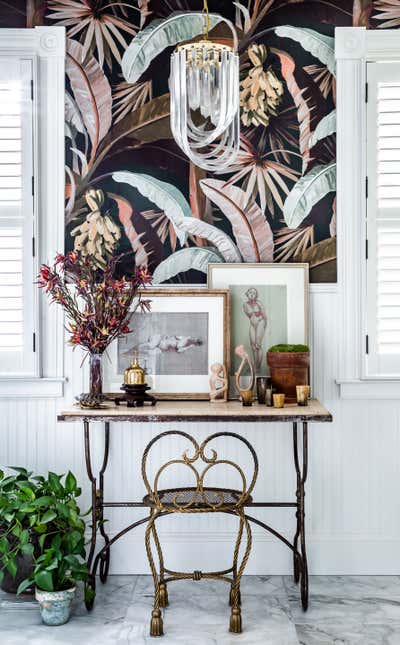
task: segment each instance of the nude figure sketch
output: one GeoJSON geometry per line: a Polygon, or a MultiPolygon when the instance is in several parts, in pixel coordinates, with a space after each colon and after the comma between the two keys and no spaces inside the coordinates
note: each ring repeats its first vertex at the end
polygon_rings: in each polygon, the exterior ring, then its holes
{"type": "Polygon", "coordinates": [[[243,310],[249,321],[249,339],[254,361],[254,365],[256,370],[260,369],[262,361],[262,346],[268,322],[266,313],[263,305],[258,296],[257,288],[251,287],[244,293],[247,299],[243,305],[243,310]]]}
{"type": "Polygon", "coordinates": [[[156,354],[159,353],[169,352],[182,353],[188,350],[192,347],[200,346],[204,343],[200,338],[196,338],[188,336],[154,334],[147,339],[147,341],[140,343],[138,347],[139,352],[151,352],[156,354]]]}

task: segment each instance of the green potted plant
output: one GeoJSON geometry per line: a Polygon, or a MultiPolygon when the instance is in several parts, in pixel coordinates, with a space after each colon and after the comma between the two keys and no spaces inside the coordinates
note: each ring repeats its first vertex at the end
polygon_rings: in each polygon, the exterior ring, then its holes
{"type": "Polygon", "coordinates": [[[66,623],[70,616],[72,602],[76,589],[76,582],[87,579],[88,571],[85,559],[85,522],[75,499],[82,493],[74,476],[70,471],[65,477],[51,472],[43,483],[46,490],[46,502],[42,501],[40,514],[33,528],[39,535],[40,556],[34,558],[33,572],[18,586],[18,594],[34,584],[36,598],[39,603],[43,622],[48,625],[58,625],[66,623]]]}
{"type": "Polygon", "coordinates": [[[269,367],[273,387],[280,393],[284,393],[287,401],[290,402],[296,401],[296,385],[307,385],[309,381],[310,351],[308,345],[298,344],[280,344],[270,347],[267,353],[267,363],[269,367]]]}
{"type": "MultiPolygon", "coordinates": [[[[9,593],[16,593],[20,583],[32,573],[34,561],[33,554],[40,555],[39,544],[39,533],[34,529],[41,514],[42,503],[46,504],[46,491],[43,485],[44,477],[35,477],[24,468],[12,468],[13,473],[7,476],[0,470],[0,583],[3,590],[9,593]]],[[[34,590],[27,588],[26,592],[34,590]]]]}

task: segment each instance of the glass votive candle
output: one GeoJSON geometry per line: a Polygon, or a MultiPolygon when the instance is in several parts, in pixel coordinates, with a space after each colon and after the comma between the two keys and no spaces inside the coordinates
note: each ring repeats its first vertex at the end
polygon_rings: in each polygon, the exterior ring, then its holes
{"type": "Polygon", "coordinates": [[[297,404],[300,406],[307,406],[308,404],[308,400],[310,392],[310,387],[307,385],[297,385],[296,388],[297,404]]]}
{"type": "Polygon", "coordinates": [[[249,389],[247,390],[240,390],[240,396],[242,403],[243,406],[252,406],[253,400],[254,399],[253,390],[249,389]]]}
{"type": "Polygon", "coordinates": [[[271,407],[273,406],[273,391],[272,384],[268,385],[267,386],[265,396],[265,402],[266,406],[271,407]]]}
{"type": "Polygon", "coordinates": [[[276,408],[283,408],[284,406],[285,398],[285,394],[281,393],[275,393],[277,394],[273,394],[273,406],[276,408]]]}
{"type": "Polygon", "coordinates": [[[265,404],[266,400],[266,390],[268,386],[270,379],[269,377],[260,376],[256,378],[256,386],[258,403],[263,404],[265,404]]]}

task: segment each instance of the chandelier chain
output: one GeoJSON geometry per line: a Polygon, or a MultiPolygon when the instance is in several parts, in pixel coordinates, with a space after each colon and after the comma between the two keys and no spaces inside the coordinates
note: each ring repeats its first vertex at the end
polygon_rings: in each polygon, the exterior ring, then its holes
{"type": "Polygon", "coordinates": [[[203,35],[204,39],[208,41],[208,37],[210,28],[210,21],[208,4],[207,0],[203,0],[203,8],[202,12],[204,16],[205,20],[203,35]]]}

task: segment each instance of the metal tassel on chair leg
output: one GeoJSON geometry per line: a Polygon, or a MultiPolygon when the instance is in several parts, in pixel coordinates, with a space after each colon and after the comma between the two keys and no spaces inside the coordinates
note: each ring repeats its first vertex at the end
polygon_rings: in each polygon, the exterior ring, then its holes
{"type": "Polygon", "coordinates": [[[230,624],[229,631],[235,633],[241,633],[242,631],[242,626],[241,611],[240,607],[233,607],[231,613],[230,620],[230,624]]]}
{"type": "Polygon", "coordinates": [[[163,636],[163,622],[160,609],[153,609],[152,614],[150,626],[150,636],[163,636]]]}
{"type": "Polygon", "coordinates": [[[169,602],[168,597],[168,592],[166,583],[162,582],[161,582],[159,586],[159,591],[160,597],[159,601],[160,607],[164,608],[168,606],[169,602]]]}

